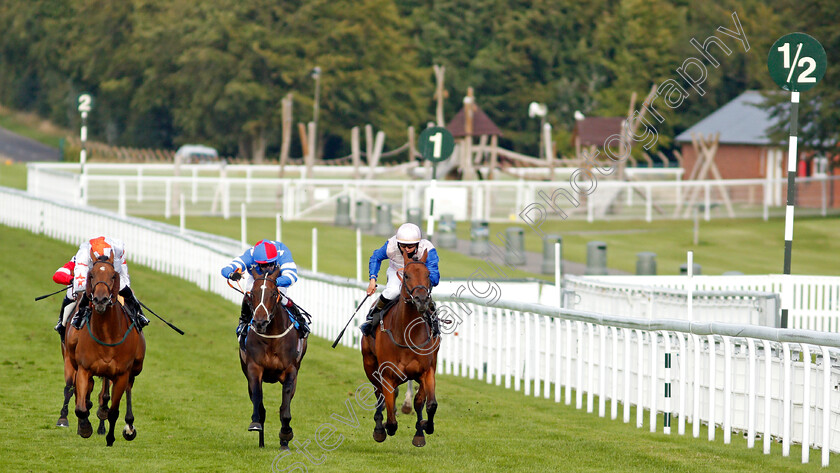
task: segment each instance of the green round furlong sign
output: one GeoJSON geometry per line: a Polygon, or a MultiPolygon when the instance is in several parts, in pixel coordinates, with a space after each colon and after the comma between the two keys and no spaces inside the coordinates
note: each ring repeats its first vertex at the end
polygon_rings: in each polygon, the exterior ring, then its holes
{"type": "Polygon", "coordinates": [[[446,128],[440,127],[429,127],[420,134],[418,141],[418,150],[424,159],[434,162],[439,162],[448,158],[452,153],[454,149],[454,139],[452,135],[446,128]]]}
{"type": "Polygon", "coordinates": [[[798,32],[784,35],[775,42],[768,53],[768,70],[775,83],[785,90],[796,92],[807,91],[816,85],[825,74],[827,65],[827,57],[824,48],[816,39],[804,33],[798,32]]]}

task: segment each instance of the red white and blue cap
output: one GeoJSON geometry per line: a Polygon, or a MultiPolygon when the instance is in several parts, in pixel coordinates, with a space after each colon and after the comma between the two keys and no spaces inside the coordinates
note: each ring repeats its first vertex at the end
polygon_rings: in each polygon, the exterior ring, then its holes
{"type": "Polygon", "coordinates": [[[278,258],[278,254],[276,246],[271,241],[262,240],[256,244],[253,251],[253,258],[256,263],[261,264],[275,263],[278,258]]]}

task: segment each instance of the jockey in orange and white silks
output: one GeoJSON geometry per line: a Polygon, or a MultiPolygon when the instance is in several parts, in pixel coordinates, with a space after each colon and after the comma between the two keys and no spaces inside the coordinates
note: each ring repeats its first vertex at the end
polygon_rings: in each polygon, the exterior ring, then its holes
{"type": "Polygon", "coordinates": [[[88,274],[92,265],[99,256],[109,256],[113,255],[113,263],[115,271],[120,275],[120,290],[130,286],[130,278],[126,264],[124,243],[120,240],[104,236],[100,236],[86,241],[80,245],[79,249],[73,260],[75,264],[73,280],[73,289],[75,293],[85,291],[88,274]]]}
{"type": "MultiPolygon", "coordinates": [[[[374,313],[382,309],[391,301],[399,297],[402,284],[396,273],[406,265],[401,250],[405,250],[409,258],[419,259],[424,253],[428,253],[425,264],[429,271],[430,282],[432,287],[438,286],[440,275],[438,267],[439,259],[435,246],[428,240],[422,238],[421,230],[416,224],[406,223],[399,227],[396,235],[387,240],[383,246],[373,252],[369,262],[369,285],[366,294],[371,295],[375,292],[377,284],[377,278],[383,261],[388,260],[389,266],[386,272],[387,278],[386,286],[379,299],[368,314],[367,320],[361,327],[363,333],[368,334],[374,313]]],[[[438,331],[437,320],[434,316],[434,309],[432,305],[431,314],[433,325],[433,331],[438,331]]]]}
{"type": "MultiPolygon", "coordinates": [[[[113,265],[120,278],[120,285],[119,294],[123,297],[125,310],[140,330],[149,323],[143,313],[139,302],[130,287],[130,278],[126,261],[126,253],[124,243],[119,239],[103,236],[98,236],[82,242],[76,254],[70,261],[56,271],[53,277],[54,282],[71,284],[61,310],[59,322],[55,329],[61,334],[66,323],[65,309],[72,301],[81,298],[85,291],[89,272],[98,257],[103,256],[109,257],[113,256],[113,265]],[[72,279],[67,279],[72,271],[72,279]]],[[[75,327],[80,328],[86,314],[87,304],[86,298],[82,298],[77,316],[72,320],[75,327]]]]}

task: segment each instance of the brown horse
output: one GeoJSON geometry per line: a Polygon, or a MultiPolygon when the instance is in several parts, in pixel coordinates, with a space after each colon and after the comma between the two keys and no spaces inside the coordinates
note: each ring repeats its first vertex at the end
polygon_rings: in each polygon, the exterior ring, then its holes
{"type": "Polygon", "coordinates": [[[398,386],[408,380],[418,381],[418,388],[414,400],[414,408],[417,415],[416,430],[412,443],[420,448],[425,445],[424,431],[429,434],[434,433],[434,417],[437,406],[435,394],[435,373],[440,337],[432,337],[431,326],[425,316],[431,302],[431,286],[428,269],[425,264],[428,254],[424,253],[420,261],[413,261],[403,252],[406,263],[403,273],[401,294],[398,303],[391,308],[383,318],[379,328],[374,328],[375,337],[366,335],[362,340],[361,349],[366,375],[373,385],[379,402],[374,417],[376,424],[372,435],[377,442],[385,441],[387,435],[394,435],[397,429],[395,413],[395,400],[398,394],[398,386]],[[425,403],[428,420],[423,420],[422,410],[425,403]],[[387,413],[387,421],[383,427],[383,408],[387,413]]]}
{"type": "Polygon", "coordinates": [[[144,337],[134,326],[118,301],[118,292],[120,288],[120,278],[113,265],[113,254],[109,257],[101,256],[92,264],[87,280],[86,294],[92,306],[90,318],[81,330],[70,329],[66,341],[67,360],[76,372],[75,381],[76,414],[79,420],[78,434],[87,439],[92,433],[92,427],[89,421],[89,408],[85,401],[93,389],[93,375],[109,380],[112,384],[111,405],[107,413],[109,428],[106,438],[106,445],[112,446],[115,439],[114,432],[115,424],[119,416],[119,407],[124,392],[127,399],[126,426],[123,430],[123,437],[130,441],[136,437],[131,399],[131,392],[135,378],[142,370],[146,347],[144,337]]]}
{"type": "Polygon", "coordinates": [[[245,299],[251,308],[253,316],[244,345],[239,351],[242,370],[248,382],[248,393],[253,405],[253,411],[248,431],[259,431],[259,447],[264,447],[264,426],[266,411],[263,402],[263,383],[281,383],[283,387],[281,405],[279,411],[282,426],[279,433],[281,449],[288,449],[288,443],[293,437],[293,431],[290,426],[291,416],[290,404],[295,393],[300,364],[307,347],[307,339],[299,338],[298,332],[281,303],[283,297],[275,283],[281,269],[277,268],[273,273],[261,276],[251,271],[254,281],[251,291],[245,294],[245,299]]]}
{"type": "MultiPolygon", "coordinates": [[[[69,427],[68,414],[68,406],[70,397],[72,397],[75,391],[75,384],[76,370],[69,361],[66,345],[67,337],[77,337],[78,333],[68,321],[65,336],[61,338],[61,350],[64,363],[64,372],[65,386],[63,390],[64,398],[59,418],[56,425],[60,427],[69,427]]],[[[103,379],[102,388],[99,395],[99,407],[97,411],[97,416],[100,420],[99,425],[96,433],[103,436],[106,432],[104,422],[107,418],[108,408],[108,403],[110,399],[110,381],[107,379],[103,379]]],[[[90,384],[86,401],[87,409],[91,409],[93,405],[90,399],[90,394],[94,388],[93,383],[90,384]]],[[[76,306],[73,312],[79,310],[76,306]]],[[[78,306],[78,300],[75,305],[78,306]]]]}

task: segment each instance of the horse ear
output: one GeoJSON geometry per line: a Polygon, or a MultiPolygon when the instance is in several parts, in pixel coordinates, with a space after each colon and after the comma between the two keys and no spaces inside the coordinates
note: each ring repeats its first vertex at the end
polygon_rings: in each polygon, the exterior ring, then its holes
{"type": "Polygon", "coordinates": [[[396,274],[401,283],[403,282],[403,272],[404,270],[405,269],[396,271],[396,274]]]}
{"type": "Polygon", "coordinates": [[[257,279],[258,277],[258,276],[255,269],[250,269],[249,272],[253,279],[257,279]]]}
{"type": "Polygon", "coordinates": [[[279,278],[280,270],[279,264],[275,269],[270,275],[270,278],[275,279],[277,279],[278,276],[279,278]]]}
{"type": "Polygon", "coordinates": [[[119,292],[121,284],[121,280],[119,272],[115,272],[114,275],[114,282],[112,290],[112,295],[114,300],[118,300],[119,292]]]}
{"type": "Polygon", "coordinates": [[[428,255],[428,250],[424,252],[422,257],[418,260],[423,263],[424,263],[427,261],[428,255]]]}

